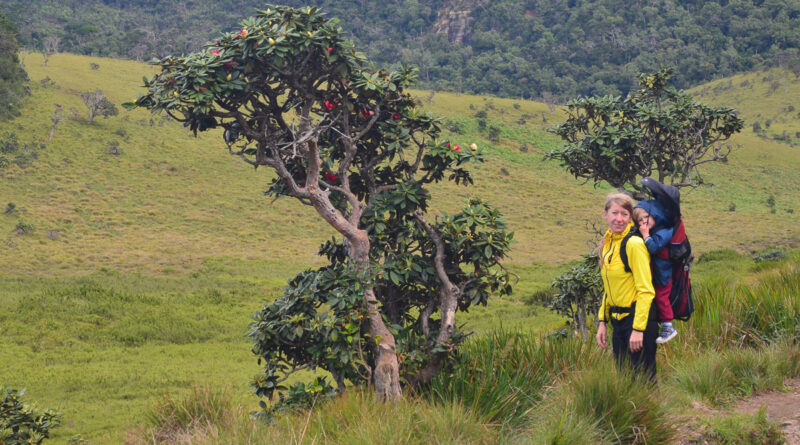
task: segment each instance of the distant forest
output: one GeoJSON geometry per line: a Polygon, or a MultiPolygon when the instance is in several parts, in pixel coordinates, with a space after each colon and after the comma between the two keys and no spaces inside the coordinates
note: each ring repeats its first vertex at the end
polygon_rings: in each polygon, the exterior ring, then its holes
{"type": "MultiPolygon", "coordinates": [[[[800,0],[727,0],[705,1],[643,0],[354,0],[318,0],[313,2],[286,0],[282,3],[297,7],[313,4],[322,7],[330,16],[340,18],[342,28],[351,35],[357,46],[379,65],[388,66],[405,62],[421,67],[421,87],[504,96],[564,100],[578,95],[623,94],[634,86],[636,73],[657,70],[662,65],[674,68],[676,85],[684,88],[738,72],[764,67],[782,66],[800,57],[800,0]]],[[[21,45],[41,51],[46,37],[58,37],[58,51],[145,60],[170,54],[192,52],[222,32],[233,31],[240,20],[269,5],[249,0],[190,1],[159,0],[0,0],[0,9],[17,25],[21,45]]]]}

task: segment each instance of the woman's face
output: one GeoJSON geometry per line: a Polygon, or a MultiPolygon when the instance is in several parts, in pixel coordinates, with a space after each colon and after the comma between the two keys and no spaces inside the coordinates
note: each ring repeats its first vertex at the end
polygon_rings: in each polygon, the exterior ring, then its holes
{"type": "Polygon", "coordinates": [[[627,226],[631,220],[631,215],[629,211],[617,204],[612,202],[608,210],[604,212],[604,218],[608,224],[609,230],[613,233],[621,233],[627,226]]]}

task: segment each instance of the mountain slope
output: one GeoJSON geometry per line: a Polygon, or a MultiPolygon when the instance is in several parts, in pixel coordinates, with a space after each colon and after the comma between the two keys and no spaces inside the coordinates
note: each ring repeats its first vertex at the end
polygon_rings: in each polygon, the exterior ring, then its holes
{"type": "MultiPolygon", "coordinates": [[[[187,273],[197,269],[205,258],[266,259],[300,268],[317,262],[316,245],[334,234],[309,208],[287,199],[272,202],[262,195],[271,173],[253,169],[227,154],[218,132],[207,132],[196,139],[178,125],[140,110],[89,123],[73,118],[58,124],[53,141],[46,143],[55,103],[87,113],[78,93],[101,88],[115,104],[136,97],[142,77],[153,69],[141,63],[66,54],[51,57],[49,67],[43,67],[41,54],[27,55],[33,93],[20,119],[0,124],[0,139],[15,133],[22,144],[46,144],[45,148],[31,148],[39,157],[23,168],[13,164],[0,171],[0,208],[12,211],[0,215],[0,254],[5,259],[2,274],[75,275],[102,268],[153,273],[187,273]],[[56,85],[45,88],[41,81],[47,77],[56,85]],[[120,155],[110,154],[116,142],[120,155]]],[[[503,210],[516,233],[511,262],[522,266],[537,261],[553,264],[571,260],[587,250],[592,237],[585,228],[587,220],[599,221],[603,196],[610,189],[579,184],[554,163],[542,161],[542,154],[559,142],[543,130],[558,120],[559,113],[550,114],[544,103],[441,93],[428,102],[429,92],[418,93],[425,107],[446,118],[445,127],[456,130],[451,139],[465,146],[473,141],[488,149],[489,162],[476,168],[475,187],[436,186],[434,207],[445,211],[457,209],[471,195],[483,196],[503,210]],[[493,126],[499,133],[498,142],[489,142],[488,133],[493,126]],[[485,112],[486,129],[481,131],[476,113],[485,112]]],[[[708,166],[705,181],[716,184],[685,192],[683,199],[688,229],[698,253],[722,247],[741,248],[800,239],[800,150],[789,144],[753,134],[749,125],[734,142],[739,145],[726,165],[708,166]]],[[[785,70],[753,75],[756,92],[767,76],[780,77],[784,91],[769,98],[800,97],[800,82],[785,70]]],[[[741,102],[731,103],[728,96],[713,97],[709,94],[699,99],[740,107],[746,115],[769,105],[757,94],[741,96],[741,102]]],[[[799,118],[788,113],[771,126],[795,131],[799,118]]]]}
{"type": "MultiPolygon", "coordinates": [[[[766,66],[792,66],[800,71],[800,4],[794,0],[629,1],[611,0],[511,0],[475,1],[455,0],[321,1],[285,0],[281,3],[296,7],[321,6],[330,16],[342,19],[342,26],[371,58],[384,65],[405,61],[422,67],[424,86],[457,91],[513,97],[543,97],[549,92],[565,100],[576,95],[618,94],[636,86],[633,75],[645,71],[656,71],[662,64],[676,68],[678,85],[684,88],[717,78],[766,66]]],[[[5,0],[0,7],[20,28],[22,42],[30,48],[42,49],[46,37],[59,37],[61,50],[78,53],[141,59],[195,50],[224,31],[233,31],[242,19],[269,5],[251,0],[219,0],[207,2],[89,0],[5,0]]]]}

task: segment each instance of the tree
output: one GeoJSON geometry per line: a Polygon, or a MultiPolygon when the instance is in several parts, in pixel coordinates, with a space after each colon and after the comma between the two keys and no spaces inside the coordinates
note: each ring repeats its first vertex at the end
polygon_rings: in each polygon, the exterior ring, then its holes
{"type": "Polygon", "coordinates": [[[24,97],[30,93],[27,74],[19,63],[17,37],[17,30],[13,25],[4,15],[0,14],[0,105],[0,120],[17,116],[24,97]]]}
{"type": "Polygon", "coordinates": [[[7,444],[41,444],[45,439],[49,438],[50,430],[60,425],[62,415],[51,410],[41,412],[37,409],[23,402],[24,389],[20,391],[0,387],[2,394],[0,401],[0,443],[7,444]]]}
{"type": "MultiPolygon", "coordinates": [[[[421,110],[406,89],[415,81],[416,71],[405,67],[391,72],[373,68],[342,35],[342,31],[315,8],[274,7],[243,21],[239,32],[226,34],[201,51],[181,57],[167,57],[157,62],[162,71],[145,82],[147,93],[125,106],[164,111],[195,132],[221,128],[229,152],[255,167],[268,166],[277,174],[268,187],[269,195],[291,197],[310,207],[342,237],[324,243],[319,250],[331,263],[325,267],[300,273],[290,281],[284,295],[255,314],[249,335],[264,370],[252,383],[256,394],[270,398],[286,389],[279,384],[297,370],[321,368],[331,373],[339,391],[345,391],[345,382],[372,382],[379,398],[401,397],[401,380],[413,386],[427,383],[441,368],[464,335],[456,330],[455,313],[486,302],[491,292],[510,293],[509,275],[499,263],[508,251],[511,238],[498,211],[479,199],[471,199],[464,211],[432,220],[426,215],[431,195],[425,186],[446,179],[467,185],[473,180],[465,164],[483,160],[483,153],[441,139],[439,121],[421,110]]],[[[290,394],[329,393],[332,386],[325,379],[317,379],[290,394]]]]}
{"type": "Polygon", "coordinates": [[[118,110],[115,105],[105,97],[103,91],[98,89],[93,92],[87,92],[81,93],[81,97],[88,110],[87,120],[91,124],[96,116],[102,116],[106,118],[112,116],[118,115],[118,110]]]}
{"type": "Polygon", "coordinates": [[[598,311],[603,292],[603,286],[599,271],[598,255],[594,253],[585,255],[579,264],[571,267],[568,271],[554,279],[552,286],[555,291],[552,298],[546,302],[547,307],[559,314],[568,317],[572,325],[581,335],[583,339],[587,339],[587,316],[594,316],[598,311]]]}
{"type": "Polygon", "coordinates": [[[672,70],[662,68],[658,73],[639,75],[640,89],[623,98],[607,96],[582,98],[570,101],[567,106],[568,119],[550,130],[566,141],[565,145],[550,152],[547,157],[558,160],[574,177],[597,183],[604,181],[621,190],[628,188],[643,193],[638,179],[652,175],[662,182],[668,182],[677,187],[694,186],[704,183],[698,168],[705,162],[725,162],[731,150],[728,139],[743,128],[744,123],[736,110],[726,107],[711,107],[693,100],[689,94],[676,90],[668,84],[672,70]]]}
{"type": "Polygon", "coordinates": [[[55,104],[55,109],[53,114],[51,118],[52,125],[50,133],[49,132],[48,142],[51,141],[55,133],[58,124],[65,119],[64,110],[63,106],[59,104],[55,104]]]}
{"type": "Polygon", "coordinates": [[[45,66],[48,66],[49,57],[50,55],[58,52],[58,47],[60,43],[60,38],[55,36],[50,36],[43,39],[43,52],[44,62],[45,66]]]}

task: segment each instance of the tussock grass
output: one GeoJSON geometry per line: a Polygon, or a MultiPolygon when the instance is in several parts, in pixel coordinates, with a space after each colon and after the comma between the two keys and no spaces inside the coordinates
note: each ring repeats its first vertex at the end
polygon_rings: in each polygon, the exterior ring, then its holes
{"type": "Polygon", "coordinates": [[[711,422],[707,432],[703,435],[702,440],[721,445],[782,445],[786,443],[785,439],[780,426],[777,422],[771,421],[766,417],[766,409],[762,408],[757,414],[735,414],[717,419],[711,422]]]}
{"type": "Polygon", "coordinates": [[[600,443],[632,444],[637,443],[667,443],[674,436],[676,419],[668,411],[667,399],[652,382],[636,378],[627,370],[618,368],[608,359],[573,373],[555,390],[553,395],[536,411],[537,424],[530,436],[535,443],[595,443],[584,437],[577,438],[570,428],[583,428],[589,430],[581,434],[598,439],[600,443]]]}
{"type": "Polygon", "coordinates": [[[461,405],[433,403],[420,398],[410,397],[395,403],[378,402],[372,393],[355,390],[327,403],[323,403],[304,413],[279,417],[270,423],[254,420],[240,407],[233,406],[229,399],[212,390],[199,390],[192,395],[197,399],[170,399],[154,412],[153,427],[130,432],[128,443],[135,444],[156,443],[211,445],[257,444],[376,444],[492,444],[498,441],[498,430],[461,405]]]}
{"type": "Polygon", "coordinates": [[[706,351],[693,357],[683,356],[682,360],[674,364],[674,369],[664,379],[663,384],[677,393],[682,393],[705,402],[713,406],[723,406],[739,398],[763,391],[782,388],[785,379],[800,376],[800,351],[792,338],[786,338],[778,342],[758,348],[731,348],[722,352],[706,351]]]}
{"type": "Polygon", "coordinates": [[[574,370],[593,366],[599,359],[597,348],[576,338],[551,338],[546,340],[539,336],[516,332],[496,331],[488,335],[471,340],[459,350],[458,363],[453,369],[440,373],[430,385],[435,400],[441,400],[453,403],[461,403],[495,423],[514,428],[528,423],[530,410],[540,402],[546,389],[555,384],[559,376],[574,370]]]}

